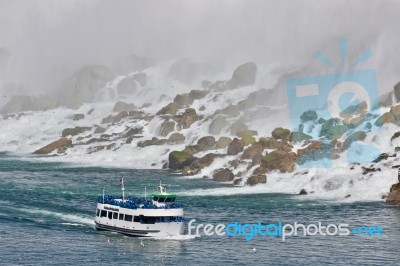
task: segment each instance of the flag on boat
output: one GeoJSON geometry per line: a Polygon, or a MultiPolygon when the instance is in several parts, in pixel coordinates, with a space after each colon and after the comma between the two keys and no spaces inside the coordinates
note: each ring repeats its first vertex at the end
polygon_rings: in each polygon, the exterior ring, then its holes
{"type": "Polygon", "coordinates": [[[118,181],[117,186],[122,187],[123,187],[123,178],[121,178],[119,182],[118,181]]]}

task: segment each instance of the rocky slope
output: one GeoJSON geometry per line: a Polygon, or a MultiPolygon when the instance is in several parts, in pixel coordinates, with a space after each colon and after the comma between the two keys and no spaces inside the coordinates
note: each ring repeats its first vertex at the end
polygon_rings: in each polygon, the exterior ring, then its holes
{"type": "MultiPolygon", "coordinates": [[[[269,191],[306,194],[339,198],[372,199],[385,198],[390,187],[396,178],[395,170],[400,166],[396,155],[400,148],[400,106],[399,102],[400,86],[396,85],[392,92],[381,97],[382,109],[377,108],[367,111],[364,105],[351,117],[344,112],[339,117],[331,118],[321,117],[319,110],[310,110],[299,114],[299,124],[290,126],[287,116],[287,107],[282,105],[283,100],[275,89],[260,89],[256,84],[258,68],[254,63],[246,63],[237,67],[228,79],[220,81],[203,81],[201,87],[169,95],[159,95],[151,89],[152,70],[131,73],[126,76],[116,76],[106,69],[98,66],[87,67],[75,72],[67,82],[65,97],[52,104],[38,105],[39,99],[25,96],[15,97],[4,107],[1,123],[5,132],[2,137],[2,143],[5,150],[23,153],[29,151],[51,160],[70,161],[81,163],[90,161],[99,164],[129,167],[160,168],[194,178],[209,178],[218,182],[227,182],[237,186],[261,187],[260,192],[269,191]],[[111,100],[92,102],[101,94],[113,94],[111,100]],[[364,143],[376,147],[376,152],[363,148],[364,143]],[[369,186],[375,186],[375,191],[371,190],[364,194],[369,186]]],[[[206,72],[206,66],[200,65],[184,68],[190,63],[184,60],[172,66],[168,74],[176,78],[191,76],[181,69],[192,69],[193,75],[206,72]]]]}

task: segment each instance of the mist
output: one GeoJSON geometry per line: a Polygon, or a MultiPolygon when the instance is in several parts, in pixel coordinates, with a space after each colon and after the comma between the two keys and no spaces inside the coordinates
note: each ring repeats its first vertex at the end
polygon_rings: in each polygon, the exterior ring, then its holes
{"type": "MultiPolygon", "coordinates": [[[[377,70],[382,91],[387,91],[400,79],[396,72],[399,68],[400,56],[396,48],[400,46],[398,30],[400,3],[393,1],[316,1],[291,1],[287,0],[271,1],[177,1],[52,1],[48,0],[36,1],[9,1],[1,0],[0,5],[0,46],[3,51],[0,55],[0,88],[4,94],[6,84],[14,83],[21,84],[21,92],[31,94],[43,93],[56,87],[57,83],[82,66],[88,64],[103,64],[118,72],[118,66],[131,54],[153,58],[158,62],[188,58],[198,62],[207,62],[230,72],[239,64],[253,60],[257,65],[274,64],[283,68],[287,66],[307,64],[313,61],[316,51],[328,46],[336,47],[338,38],[347,38],[350,45],[370,47],[374,53],[373,67],[377,70]]],[[[264,87],[269,88],[274,84],[265,84],[264,87]]],[[[164,88],[157,88],[161,94],[164,88]]]]}

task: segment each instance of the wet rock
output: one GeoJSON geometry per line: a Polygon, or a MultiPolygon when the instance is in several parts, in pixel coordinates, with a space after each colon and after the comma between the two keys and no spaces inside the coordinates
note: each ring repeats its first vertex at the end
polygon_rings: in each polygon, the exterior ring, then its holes
{"type": "Polygon", "coordinates": [[[380,154],[374,161],[373,159],[373,163],[377,163],[383,160],[386,160],[390,157],[396,157],[396,154],[390,155],[387,153],[384,153],[380,154]]]}
{"type": "Polygon", "coordinates": [[[161,125],[158,131],[160,135],[165,137],[175,130],[175,123],[176,122],[172,121],[165,120],[161,125]]]}
{"type": "Polygon", "coordinates": [[[271,133],[273,138],[277,139],[286,140],[290,140],[291,134],[290,135],[290,130],[288,129],[283,128],[279,127],[280,128],[275,128],[271,133]]]}
{"type": "Polygon", "coordinates": [[[185,167],[182,171],[182,175],[185,176],[190,176],[195,175],[200,173],[200,169],[188,167],[185,167]]]}
{"type": "Polygon", "coordinates": [[[205,149],[207,148],[203,145],[199,145],[197,144],[195,145],[189,145],[185,147],[184,151],[189,153],[191,154],[195,154],[199,152],[207,150],[205,149]]]}
{"type": "Polygon", "coordinates": [[[300,117],[301,121],[304,123],[310,121],[314,121],[318,119],[318,116],[316,112],[312,110],[311,110],[304,112],[300,117]]]}
{"type": "Polygon", "coordinates": [[[216,145],[215,145],[217,149],[223,149],[227,147],[228,147],[228,146],[232,140],[230,138],[226,137],[220,137],[216,143],[216,145]]]}
{"type": "Polygon", "coordinates": [[[394,92],[390,92],[380,96],[380,98],[379,105],[383,107],[389,107],[393,105],[394,101],[394,92]]]}
{"type": "Polygon", "coordinates": [[[386,203],[393,205],[400,205],[400,183],[395,183],[397,184],[392,185],[389,193],[386,199],[386,203]]]}
{"type": "Polygon", "coordinates": [[[308,193],[305,189],[301,189],[301,190],[298,195],[307,195],[308,193]]]}
{"type": "Polygon", "coordinates": [[[255,154],[252,158],[252,162],[251,166],[257,165],[261,164],[262,158],[263,157],[261,153],[259,154],[255,154]]]}
{"type": "Polygon", "coordinates": [[[259,140],[259,144],[260,143],[263,145],[264,149],[271,149],[284,151],[289,152],[294,147],[287,142],[288,141],[278,140],[274,138],[260,138],[259,140]]]}
{"type": "Polygon", "coordinates": [[[209,166],[214,161],[215,157],[216,156],[212,153],[210,153],[200,158],[196,159],[191,165],[191,168],[203,169],[205,167],[209,166]]]}
{"type": "Polygon", "coordinates": [[[332,157],[332,149],[330,145],[328,144],[323,143],[320,141],[312,141],[307,147],[300,149],[297,151],[298,159],[297,161],[299,165],[302,165],[306,163],[316,162],[323,159],[331,159],[332,157]]]}
{"type": "Polygon", "coordinates": [[[205,147],[210,149],[214,147],[216,142],[215,143],[215,138],[212,136],[207,136],[200,138],[197,142],[198,145],[204,145],[205,147]]]}
{"type": "Polygon", "coordinates": [[[204,90],[192,90],[189,92],[189,96],[193,99],[195,100],[202,99],[206,96],[208,92],[204,90]]]}
{"type": "Polygon", "coordinates": [[[240,88],[238,87],[253,85],[256,79],[257,67],[253,62],[249,62],[241,65],[234,70],[232,77],[226,84],[228,88],[233,89],[240,88]]]}
{"type": "Polygon", "coordinates": [[[260,155],[259,157],[261,158],[261,155],[263,151],[264,149],[261,143],[253,143],[251,146],[244,150],[244,151],[241,157],[243,159],[253,159],[255,155],[260,155]]]}
{"type": "Polygon", "coordinates": [[[223,169],[220,169],[216,170],[213,174],[213,180],[219,182],[226,182],[233,181],[234,179],[234,175],[231,170],[230,170],[227,168],[223,169]]]}
{"type": "Polygon", "coordinates": [[[239,184],[244,180],[241,178],[236,178],[238,179],[234,179],[233,184],[235,186],[241,185],[239,184]]]}
{"type": "Polygon", "coordinates": [[[178,123],[178,124],[182,129],[186,129],[190,127],[193,123],[199,120],[199,118],[194,108],[187,108],[183,113],[178,116],[174,117],[178,123]]]}
{"type": "Polygon", "coordinates": [[[215,113],[216,114],[221,114],[225,115],[229,117],[236,117],[240,114],[239,111],[239,107],[235,105],[230,105],[222,109],[218,109],[215,113]]]}
{"type": "Polygon", "coordinates": [[[243,123],[239,121],[233,123],[230,128],[230,134],[234,136],[238,136],[245,131],[249,130],[248,129],[248,127],[243,123]]]}
{"type": "Polygon", "coordinates": [[[128,137],[125,142],[125,144],[131,144],[133,140],[133,137],[128,137]]]}
{"type": "Polygon", "coordinates": [[[292,132],[291,134],[291,138],[293,142],[301,142],[303,141],[312,139],[312,137],[311,136],[301,132],[292,132]]]}
{"type": "Polygon", "coordinates": [[[145,147],[149,146],[162,145],[166,144],[168,140],[164,139],[159,139],[155,137],[154,136],[151,140],[147,140],[138,142],[137,146],[140,147],[145,147]]]}
{"type": "Polygon", "coordinates": [[[366,133],[363,131],[357,131],[348,136],[346,140],[344,142],[342,146],[342,150],[346,150],[350,147],[353,142],[360,141],[364,141],[366,138],[366,133]]]}
{"type": "Polygon", "coordinates": [[[93,107],[92,109],[90,109],[87,113],[87,115],[91,115],[94,111],[93,107]]]}
{"type": "Polygon", "coordinates": [[[254,186],[258,184],[263,184],[267,183],[267,179],[266,175],[254,175],[250,177],[249,177],[246,182],[247,185],[254,186]]]}
{"type": "Polygon", "coordinates": [[[91,128],[89,127],[77,127],[73,128],[67,128],[62,131],[62,137],[73,136],[83,133],[83,132],[91,130],[91,128]]]}
{"type": "Polygon", "coordinates": [[[174,151],[169,154],[169,160],[168,164],[170,169],[173,170],[182,170],[183,168],[191,165],[195,159],[192,154],[189,153],[184,151],[174,151]]]}
{"type": "Polygon", "coordinates": [[[83,114],[75,114],[72,116],[72,120],[76,121],[81,120],[85,118],[85,115],[83,114]]]}
{"type": "Polygon", "coordinates": [[[168,139],[168,143],[173,144],[179,144],[184,143],[185,139],[185,136],[183,134],[176,132],[172,134],[171,134],[169,138],[168,139]]]}
{"type": "Polygon", "coordinates": [[[136,127],[134,128],[130,128],[124,133],[124,137],[133,137],[135,135],[142,134],[143,130],[143,127],[136,127]]]}
{"type": "Polygon", "coordinates": [[[377,126],[381,126],[385,124],[390,123],[400,126],[400,105],[395,106],[391,107],[390,111],[385,113],[380,117],[376,120],[374,124],[377,126]]]}
{"type": "Polygon", "coordinates": [[[377,171],[381,171],[381,168],[367,167],[362,166],[361,168],[362,170],[362,174],[365,175],[369,173],[375,172],[377,171]]]}
{"type": "Polygon", "coordinates": [[[96,126],[96,128],[94,132],[96,134],[101,134],[105,132],[106,130],[106,128],[100,126],[96,126]]]}
{"type": "Polygon", "coordinates": [[[230,125],[229,124],[229,122],[222,116],[217,116],[211,123],[209,129],[209,133],[215,135],[219,135],[223,129],[230,125]]]}
{"type": "Polygon", "coordinates": [[[174,103],[181,107],[186,106],[187,106],[193,103],[193,98],[187,93],[183,93],[185,94],[178,94],[174,99],[174,103]]]}
{"type": "Polygon", "coordinates": [[[72,147],[72,141],[66,138],[62,138],[49,144],[45,146],[40,149],[35,151],[34,154],[48,154],[56,150],[57,150],[58,153],[64,153],[67,148],[72,147]]]}
{"type": "Polygon", "coordinates": [[[255,175],[263,175],[267,173],[268,171],[269,170],[265,167],[261,166],[259,167],[258,167],[255,169],[254,170],[252,174],[255,175]]]}
{"type": "Polygon", "coordinates": [[[345,197],[346,198],[350,198],[351,196],[351,194],[347,194],[345,197]]]}
{"type": "Polygon", "coordinates": [[[129,104],[121,101],[119,101],[114,105],[113,112],[117,112],[119,113],[124,111],[128,111],[127,112],[135,109],[136,108],[134,104],[132,103],[129,104]]]}
{"type": "Polygon", "coordinates": [[[278,151],[272,151],[272,152],[268,154],[262,158],[261,166],[266,168],[269,170],[278,170],[283,173],[286,172],[292,172],[294,169],[297,158],[296,154],[292,152],[278,151]]]}
{"type": "Polygon", "coordinates": [[[136,110],[132,110],[128,112],[128,116],[134,119],[142,119],[144,114],[144,113],[145,112],[136,110]]]}
{"type": "Polygon", "coordinates": [[[244,141],[240,139],[236,138],[234,138],[232,142],[228,145],[227,154],[228,155],[236,155],[241,152],[242,152],[245,145],[244,141]]]}
{"type": "Polygon", "coordinates": [[[129,116],[129,115],[127,111],[123,111],[114,116],[110,115],[107,117],[103,118],[101,123],[103,124],[112,123],[117,123],[119,122],[123,119],[129,116]]]}
{"type": "Polygon", "coordinates": [[[175,103],[169,103],[168,105],[164,107],[155,114],[160,115],[170,115],[175,116],[179,108],[179,106],[175,103]]]}

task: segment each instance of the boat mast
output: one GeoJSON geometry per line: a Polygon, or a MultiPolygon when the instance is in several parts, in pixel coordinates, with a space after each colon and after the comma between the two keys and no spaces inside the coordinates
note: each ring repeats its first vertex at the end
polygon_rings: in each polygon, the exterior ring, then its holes
{"type": "Polygon", "coordinates": [[[122,177],[121,179],[121,183],[122,197],[122,202],[126,201],[123,199],[125,198],[124,195],[124,189],[125,191],[124,185],[124,181],[122,177]]]}

